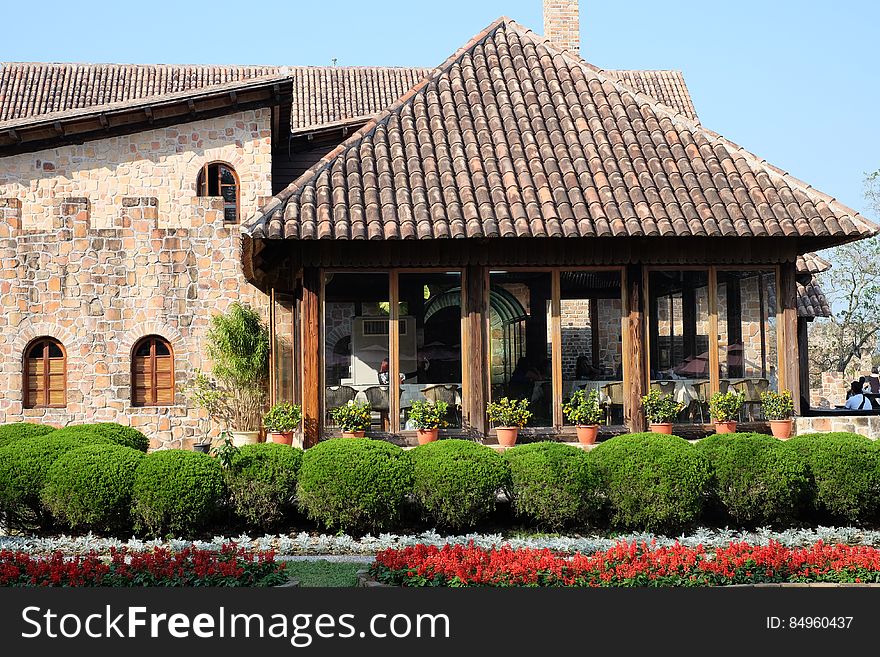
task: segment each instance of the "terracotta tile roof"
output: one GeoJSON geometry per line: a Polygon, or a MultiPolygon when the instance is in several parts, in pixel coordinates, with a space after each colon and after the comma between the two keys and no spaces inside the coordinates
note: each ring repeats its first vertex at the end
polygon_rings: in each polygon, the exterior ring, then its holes
{"type": "Polygon", "coordinates": [[[812,277],[805,283],[797,282],[797,294],[798,316],[810,319],[818,317],[830,317],[832,314],[830,306],[825,296],[818,283],[812,277]]]}
{"type": "Polygon", "coordinates": [[[653,97],[683,115],[694,120],[699,120],[690,95],[681,72],[673,70],[606,70],[603,72],[617,79],[638,91],[653,97]]]}
{"type": "Polygon", "coordinates": [[[410,91],[331,152],[269,202],[243,229],[255,238],[323,239],[406,239],[527,236],[781,236],[832,237],[841,242],[873,234],[877,228],[859,214],[684,116],[554,46],[508,19],[498,19],[410,91]]]}
{"type": "Polygon", "coordinates": [[[797,270],[799,274],[816,274],[824,272],[830,269],[832,265],[817,254],[810,252],[797,257],[797,270]]]}

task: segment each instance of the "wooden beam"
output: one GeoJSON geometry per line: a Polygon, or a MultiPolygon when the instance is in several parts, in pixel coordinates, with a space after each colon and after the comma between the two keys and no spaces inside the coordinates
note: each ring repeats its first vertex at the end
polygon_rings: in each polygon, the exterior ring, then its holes
{"type": "Polygon", "coordinates": [[[713,266],[708,273],[708,291],[709,333],[708,361],[710,384],[710,395],[720,390],[720,370],[718,336],[719,332],[718,325],[718,311],[717,292],[718,288],[717,279],[717,271],[713,266]]]}
{"type": "Polygon", "coordinates": [[[796,270],[796,262],[790,262],[779,265],[778,295],[779,303],[778,340],[779,358],[779,390],[786,389],[790,390],[795,407],[794,411],[797,416],[801,413],[800,368],[798,350],[798,328],[796,270]]]}
{"type": "Polygon", "coordinates": [[[400,353],[399,324],[399,280],[397,271],[391,271],[389,283],[390,292],[389,297],[389,413],[387,426],[383,426],[383,431],[389,431],[396,433],[399,429],[400,407],[400,368],[399,357],[400,353]]]}
{"type": "Polygon", "coordinates": [[[629,431],[634,432],[644,431],[646,424],[641,399],[646,393],[645,367],[644,296],[643,267],[637,264],[627,266],[624,275],[623,334],[624,382],[624,419],[629,431]]]}
{"type": "Polygon", "coordinates": [[[465,338],[467,342],[467,359],[463,364],[463,389],[465,393],[462,400],[463,410],[463,429],[476,438],[484,438],[488,429],[486,413],[486,404],[488,400],[488,391],[487,387],[489,359],[488,350],[488,314],[489,310],[487,285],[488,271],[487,267],[479,265],[471,265],[465,269],[465,338]]]}
{"type": "Polygon", "coordinates": [[[317,268],[305,268],[303,272],[300,308],[300,339],[302,370],[300,382],[303,417],[303,426],[304,448],[318,443],[322,423],[321,408],[322,377],[320,372],[321,316],[320,292],[321,286],[321,270],[317,268]]]}
{"type": "MultiPolygon", "coordinates": [[[[552,400],[553,406],[552,411],[553,423],[555,427],[560,428],[565,424],[561,406],[562,402],[563,390],[562,332],[561,327],[561,275],[559,270],[555,269],[552,273],[551,292],[551,339],[552,347],[551,351],[552,391],[552,400]]],[[[598,344],[593,342],[594,353],[598,344]]]]}
{"type": "Polygon", "coordinates": [[[798,317],[797,339],[801,408],[802,412],[810,407],[810,383],[809,360],[808,325],[807,319],[802,317],[798,317]]]}

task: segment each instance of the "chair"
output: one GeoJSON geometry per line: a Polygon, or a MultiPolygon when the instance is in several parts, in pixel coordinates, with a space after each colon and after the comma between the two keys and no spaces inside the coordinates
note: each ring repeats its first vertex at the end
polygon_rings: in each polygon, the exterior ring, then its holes
{"type": "Polygon", "coordinates": [[[329,410],[345,405],[350,401],[354,400],[357,394],[357,390],[350,386],[344,384],[339,386],[329,386],[325,388],[325,408],[327,411],[327,416],[326,420],[329,425],[332,421],[329,414],[329,410]]]}
{"type": "Polygon", "coordinates": [[[705,423],[705,407],[710,396],[710,382],[705,380],[693,381],[692,387],[695,393],[695,399],[691,402],[692,412],[692,417],[695,417],[697,411],[699,413],[701,425],[705,423]]]}
{"type": "Polygon", "coordinates": [[[423,396],[428,400],[433,403],[440,401],[445,402],[448,406],[448,412],[452,413],[457,424],[454,426],[460,426],[460,386],[449,384],[433,384],[421,389],[423,396]]]}
{"type": "Polygon", "coordinates": [[[601,390],[609,401],[605,402],[607,406],[606,425],[611,424],[615,407],[623,408],[623,397],[624,393],[623,382],[614,382],[603,385],[601,390]]]}
{"type": "Polygon", "coordinates": [[[675,390],[675,381],[653,381],[650,385],[650,389],[659,391],[660,394],[665,396],[668,395],[674,396],[675,390]]]}
{"type": "Polygon", "coordinates": [[[380,417],[380,421],[383,431],[389,430],[389,417],[390,407],[389,390],[388,386],[370,386],[363,391],[373,411],[378,413],[380,417]]]}

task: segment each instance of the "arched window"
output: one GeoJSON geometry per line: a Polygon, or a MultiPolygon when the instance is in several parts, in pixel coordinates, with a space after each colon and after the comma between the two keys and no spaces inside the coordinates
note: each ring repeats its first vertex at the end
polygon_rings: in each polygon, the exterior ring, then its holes
{"type": "Polygon", "coordinates": [[[66,353],[61,343],[51,338],[38,338],[29,344],[25,352],[24,383],[24,404],[25,408],[50,407],[66,407],[66,353]]]}
{"type": "Polygon", "coordinates": [[[149,336],[142,339],[135,345],[132,358],[132,406],[153,406],[170,405],[174,403],[174,364],[173,354],[170,344],[160,336],[149,336]]]}
{"type": "Polygon", "coordinates": [[[198,175],[197,182],[197,192],[199,197],[222,197],[224,201],[224,223],[237,223],[239,215],[239,181],[236,172],[230,165],[220,162],[204,164],[198,175]]]}

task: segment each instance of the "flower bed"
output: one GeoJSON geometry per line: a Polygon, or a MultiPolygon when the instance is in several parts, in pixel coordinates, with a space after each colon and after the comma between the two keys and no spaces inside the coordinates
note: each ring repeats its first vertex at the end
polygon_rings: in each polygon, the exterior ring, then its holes
{"type": "Polygon", "coordinates": [[[284,564],[275,563],[273,551],[252,552],[230,543],[222,546],[219,551],[203,550],[190,546],[178,551],[161,548],[144,551],[135,551],[112,549],[109,560],[93,553],[85,556],[66,557],[59,551],[44,557],[35,557],[23,552],[0,550],[0,586],[23,587],[57,586],[78,587],[112,586],[117,587],[151,586],[174,587],[217,586],[275,586],[287,581],[284,564]]]}
{"type": "Polygon", "coordinates": [[[777,542],[761,545],[734,543],[711,550],[701,546],[687,547],[677,543],[671,546],[658,547],[654,544],[621,541],[611,549],[590,554],[561,555],[550,550],[518,549],[503,548],[486,550],[473,545],[435,546],[419,545],[398,550],[386,550],[378,553],[370,572],[381,583],[412,587],[433,586],[465,587],[472,586],[510,587],[515,586],[544,587],[620,587],[719,586],[741,584],[804,582],[880,583],[880,550],[866,546],[830,545],[820,541],[807,548],[788,548],[777,542]]]}

